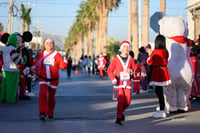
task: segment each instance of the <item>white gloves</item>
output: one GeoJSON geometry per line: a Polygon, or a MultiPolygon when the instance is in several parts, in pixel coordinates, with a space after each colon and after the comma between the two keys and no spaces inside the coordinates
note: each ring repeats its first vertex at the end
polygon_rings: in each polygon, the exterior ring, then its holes
{"type": "Polygon", "coordinates": [[[112,79],[112,84],[116,85],[117,84],[117,80],[115,78],[113,81],[112,79]]]}

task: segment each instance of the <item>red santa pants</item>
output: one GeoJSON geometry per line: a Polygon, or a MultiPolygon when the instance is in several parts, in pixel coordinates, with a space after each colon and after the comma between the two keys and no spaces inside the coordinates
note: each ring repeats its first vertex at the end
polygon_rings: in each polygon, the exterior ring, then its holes
{"type": "Polygon", "coordinates": [[[104,69],[103,68],[99,68],[100,76],[101,77],[103,77],[103,73],[104,69]]]}
{"type": "Polygon", "coordinates": [[[133,88],[133,92],[137,92],[135,93],[140,94],[140,81],[138,82],[139,81],[135,81],[134,83],[133,81],[134,87],[133,88]]]}
{"type": "Polygon", "coordinates": [[[55,88],[52,88],[45,84],[40,84],[39,99],[39,110],[40,114],[42,112],[46,113],[44,114],[50,116],[50,117],[54,115],[55,104],[56,102],[55,98],[56,90],[55,88]]]}
{"type": "Polygon", "coordinates": [[[131,89],[118,88],[117,91],[117,98],[118,102],[117,107],[117,118],[121,118],[120,119],[122,118],[122,114],[130,104],[131,102],[131,89]]]}
{"type": "Polygon", "coordinates": [[[25,96],[26,84],[26,76],[21,74],[20,75],[20,80],[19,84],[20,88],[20,96],[25,96]]]}

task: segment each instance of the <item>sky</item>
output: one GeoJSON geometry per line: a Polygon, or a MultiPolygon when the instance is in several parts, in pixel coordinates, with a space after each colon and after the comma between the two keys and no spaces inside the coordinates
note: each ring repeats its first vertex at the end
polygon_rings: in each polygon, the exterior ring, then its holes
{"type": "MultiPolygon", "coordinates": [[[[28,6],[32,8],[31,14],[32,20],[31,29],[32,33],[37,27],[42,31],[47,33],[52,34],[62,35],[67,37],[70,28],[73,24],[76,18],[78,8],[79,10],[80,3],[85,0],[14,0],[14,2],[19,11],[18,10],[17,17],[13,17],[13,25],[12,32],[20,32],[21,27],[20,12],[20,4],[23,3],[28,7],[28,6]]],[[[128,0],[122,0],[118,8],[109,13],[108,24],[108,37],[112,37],[119,41],[126,40],[127,38],[128,13],[128,0]]],[[[166,7],[166,15],[171,16],[175,16],[183,14],[187,20],[187,12],[185,8],[187,7],[187,0],[167,0],[166,7]]],[[[9,0],[0,0],[0,21],[3,25],[5,30],[7,30],[8,16],[9,4],[9,0]]],[[[160,6],[160,0],[149,0],[150,3],[149,8],[149,17],[151,17],[154,13],[160,10],[159,4],[160,6]]],[[[149,29],[149,41],[152,42],[157,34],[150,28],[149,29]]],[[[141,3],[137,9],[142,10],[141,3]]],[[[142,0],[138,0],[139,4],[142,0]]],[[[139,24],[140,28],[142,26],[139,24]]],[[[140,18],[139,21],[140,23],[140,18]]]]}

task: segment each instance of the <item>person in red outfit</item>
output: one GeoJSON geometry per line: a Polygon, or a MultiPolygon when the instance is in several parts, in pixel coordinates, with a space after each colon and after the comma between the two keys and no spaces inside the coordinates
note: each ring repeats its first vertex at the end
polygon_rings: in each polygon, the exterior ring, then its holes
{"type": "Polygon", "coordinates": [[[135,66],[134,60],[129,54],[130,47],[130,43],[128,41],[124,41],[122,42],[121,42],[119,51],[121,52],[120,55],[116,55],[109,66],[107,70],[107,73],[117,91],[117,102],[118,100],[117,109],[117,118],[115,122],[117,124],[122,125],[122,121],[126,120],[125,119],[125,117],[123,113],[129,106],[131,101],[131,95],[132,83],[131,79],[132,75],[132,71],[134,70],[134,64],[135,66]]]}
{"type": "Polygon", "coordinates": [[[104,74],[103,73],[106,63],[107,63],[105,58],[104,58],[102,54],[100,54],[98,60],[98,67],[101,79],[102,77],[103,79],[104,74]]]}
{"type": "Polygon", "coordinates": [[[164,110],[165,108],[165,101],[163,91],[163,86],[166,86],[170,84],[171,83],[169,71],[167,66],[168,62],[168,58],[169,56],[168,52],[166,48],[166,41],[164,36],[162,35],[158,35],[155,40],[155,49],[152,51],[151,49],[147,49],[147,53],[148,52],[150,56],[147,60],[148,65],[153,65],[153,68],[151,77],[149,85],[154,86],[155,86],[155,91],[159,101],[159,104],[160,110],[155,112],[152,116],[155,118],[165,118],[166,116],[166,114],[164,110]]]}
{"type": "Polygon", "coordinates": [[[58,52],[53,50],[54,48],[55,42],[51,39],[46,39],[44,43],[45,50],[40,53],[39,54],[36,59],[32,67],[32,71],[35,72],[36,72],[38,65],[36,64],[40,63],[41,65],[41,69],[40,73],[37,73],[38,78],[39,77],[38,81],[40,86],[39,97],[39,110],[40,120],[44,121],[45,120],[47,115],[49,120],[53,120],[54,118],[54,110],[56,101],[55,98],[56,90],[58,86],[59,82],[59,68],[63,69],[63,70],[67,68],[67,57],[64,57],[64,60],[63,58],[58,52]],[[41,60],[42,58],[42,62],[41,60]]]}
{"type": "Polygon", "coordinates": [[[135,66],[133,72],[133,92],[135,93],[136,91],[136,94],[140,94],[140,83],[141,75],[141,71],[139,63],[138,64],[136,59],[135,61],[135,66]]]}

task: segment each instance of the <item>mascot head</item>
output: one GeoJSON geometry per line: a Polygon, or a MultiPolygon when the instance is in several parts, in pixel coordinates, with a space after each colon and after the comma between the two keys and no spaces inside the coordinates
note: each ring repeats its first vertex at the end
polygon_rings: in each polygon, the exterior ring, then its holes
{"type": "Polygon", "coordinates": [[[164,35],[166,37],[183,36],[186,37],[188,34],[188,30],[187,25],[186,23],[183,15],[179,15],[181,16],[172,16],[174,17],[164,16],[160,21],[159,19],[160,30],[160,34],[164,35]]]}
{"type": "Polygon", "coordinates": [[[25,42],[30,42],[32,40],[32,36],[31,32],[27,31],[25,31],[21,36],[21,34],[17,32],[15,33],[17,36],[17,41],[18,39],[17,44],[17,48],[20,49],[24,48],[25,46],[25,42]]]}
{"type": "Polygon", "coordinates": [[[0,37],[0,41],[4,44],[6,44],[8,40],[9,36],[9,33],[5,32],[1,32],[0,37]]]}
{"type": "Polygon", "coordinates": [[[3,49],[3,48],[7,42],[9,37],[9,34],[8,33],[3,31],[2,33],[1,31],[0,38],[0,51],[4,50],[3,49]]]}

